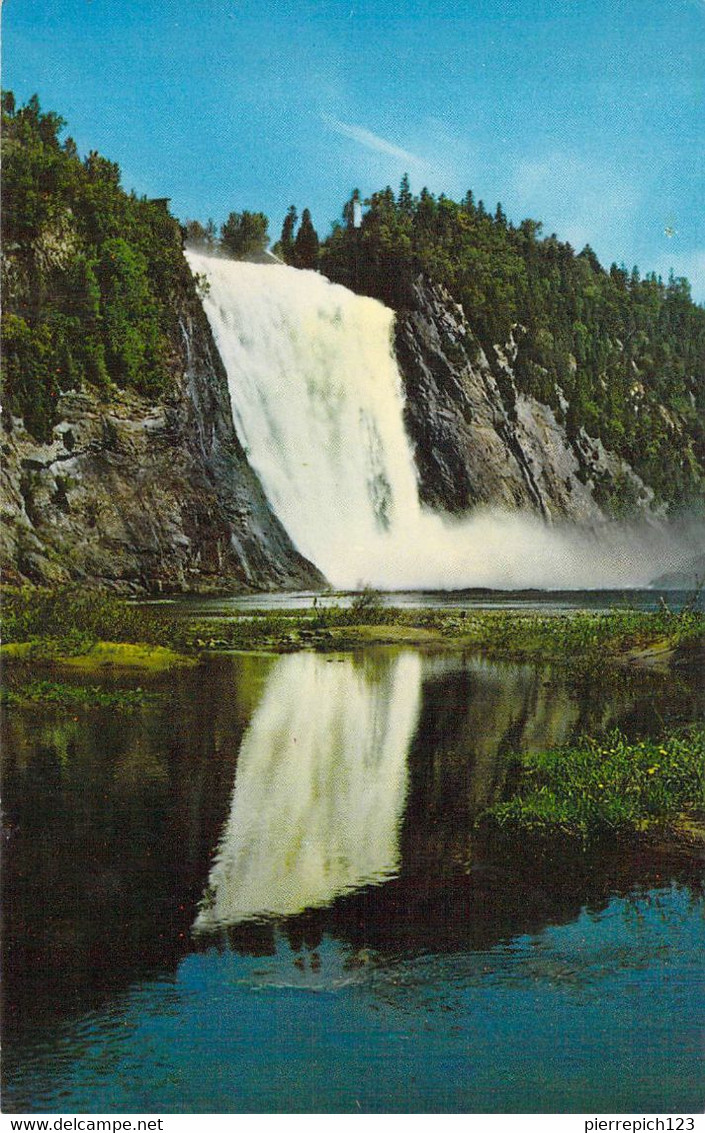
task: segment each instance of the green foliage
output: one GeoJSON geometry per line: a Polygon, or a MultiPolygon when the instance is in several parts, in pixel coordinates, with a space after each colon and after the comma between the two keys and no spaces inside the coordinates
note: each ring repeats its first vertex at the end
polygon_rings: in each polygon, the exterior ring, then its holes
{"type": "Polygon", "coordinates": [[[265,251],[268,244],[268,218],[262,213],[253,213],[244,209],[243,213],[231,212],[226,221],[221,227],[221,239],[220,246],[227,254],[237,259],[242,259],[265,251]]]}
{"type": "Polygon", "coordinates": [[[45,324],[32,326],[23,318],[10,312],[5,312],[2,317],[2,341],[4,384],[12,411],[24,413],[26,427],[40,440],[49,440],[54,409],[59,389],[55,367],[51,366],[52,342],[50,328],[45,324]]]}
{"type": "MultiPolygon", "coordinates": [[[[628,461],[664,502],[702,505],[705,486],[705,309],[692,303],[688,281],[672,277],[667,281],[614,266],[605,272],[589,245],[578,254],[554,235],[542,238],[540,224],[527,218],[515,228],[498,205],[493,216],[469,192],[460,204],[424,189],[414,197],[405,176],[397,196],[390,187],[369,197],[360,229],[353,226],[353,202],[360,199],[357,190],[343,208],[343,223],[336,225],[320,251],[323,273],[359,292],[373,296],[398,309],[413,304],[413,284],[420,274],[446,287],[462,307],[492,366],[513,334],[517,349],[515,371],[518,388],[559,410],[561,394],[569,402],[566,425],[573,435],[583,428],[628,461]]],[[[603,501],[619,515],[627,514],[635,503],[626,486],[603,501]]],[[[501,386],[510,411],[511,391],[501,386]]]]}
{"type": "Polygon", "coordinates": [[[637,831],[656,821],[672,819],[683,813],[703,816],[705,790],[705,729],[694,727],[656,742],[646,739],[632,743],[617,731],[602,740],[587,738],[572,748],[524,755],[513,797],[490,808],[481,819],[515,835],[537,834],[542,836],[559,834],[584,838],[637,831]]]}
{"type": "Polygon", "coordinates": [[[198,296],[202,301],[207,297],[210,292],[210,281],[205,273],[196,273],[194,276],[194,282],[198,296]]]}
{"type": "Polygon", "coordinates": [[[3,593],[2,618],[5,643],[13,643],[44,640],[54,642],[59,650],[73,654],[86,652],[96,641],[135,642],[168,645],[175,639],[171,621],[155,612],[146,611],[112,595],[101,592],[83,592],[70,585],[56,589],[6,588],[3,593]]]}
{"type": "Polygon", "coordinates": [[[293,255],[293,264],[300,269],[316,269],[319,255],[319,238],[312,223],[310,211],[305,207],[302,214],[301,224],[294,240],[293,255]]]}
{"type": "Polygon", "coordinates": [[[72,139],[59,140],[65,123],[55,114],[42,112],[35,95],[19,110],[9,91],[3,98],[2,124],[3,192],[2,227],[3,251],[3,306],[2,335],[6,405],[12,414],[22,416],[28,429],[40,440],[50,439],[60,392],[88,383],[103,389],[114,383],[154,397],[169,388],[179,337],[175,299],[193,294],[193,285],[182,251],[180,227],[161,202],[151,202],[123,192],[118,166],[92,151],[82,162],[72,139]]]}
{"type": "Polygon", "coordinates": [[[665,606],[655,613],[624,610],[602,614],[580,613],[558,616],[498,611],[453,611],[441,609],[400,609],[383,604],[381,595],[369,586],[358,592],[348,606],[315,602],[310,610],[254,610],[198,620],[171,615],[168,608],[146,608],[107,593],[83,592],[70,585],[54,590],[29,587],[4,589],[3,598],[4,639],[10,649],[22,652],[24,642],[48,655],[85,655],[98,641],[144,643],[182,650],[263,648],[276,650],[344,648],[357,640],[347,632],[357,627],[379,627],[382,639],[415,630],[492,657],[567,666],[581,678],[601,674],[632,651],[653,648],[677,650],[683,661],[694,658],[703,636],[703,614],[691,603],[676,613],[665,606]]]}
{"type": "Polygon", "coordinates": [[[313,225],[310,210],[306,207],[302,213],[300,226],[296,232],[298,217],[296,206],[290,205],[284,220],[280,239],[274,247],[273,252],[287,264],[302,269],[315,270],[318,266],[320,250],[319,237],[313,225]]]}
{"type": "Polygon", "coordinates": [[[355,594],[350,607],[352,612],[356,615],[375,615],[383,609],[382,593],[367,584],[359,592],[355,594]]]}
{"type": "Polygon", "coordinates": [[[567,664],[580,672],[599,671],[612,661],[621,660],[632,651],[653,648],[686,651],[695,649],[702,640],[705,619],[693,603],[675,612],[664,605],[658,611],[614,610],[604,613],[578,612],[558,616],[516,611],[450,612],[425,611],[416,616],[416,624],[439,630],[450,639],[460,639],[470,647],[494,658],[567,664]]]}
{"type": "Polygon", "coordinates": [[[141,688],[107,688],[95,685],[71,684],[45,679],[35,679],[11,688],[3,688],[2,693],[2,703],[9,707],[24,707],[28,705],[37,704],[75,711],[80,708],[108,708],[114,711],[125,712],[132,712],[158,700],[157,694],[147,692],[141,688]]]}
{"type": "Polygon", "coordinates": [[[212,250],[216,248],[218,244],[217,229],[213,220],[209,219],[205,226],[197,220],[191,220],[187,219],[184,223],[183,228],[184,241],[188,244],[203,248],[206,250],[212,250]]]}
{"type": "Polygon", "coordinates": [[[107,369],[117,384],[134,388],[147,395],[158,394],[163,384],[159,361],[166,356],[167,345],[160,327],[158,304],[151,292],[147,260],[143,253],[120,237],[104,240],[98,267],[100,290],[105,302],[104,331],[107,369]]]}
{"type": "Polygon", "coordinates": [[[280,239],[274,250],[277,255],[287,264],[294,265],[294,242],[296,225],[298,220],[297,210],[295,205],[291,205],[288,210],[283,223],[280,239]]]}

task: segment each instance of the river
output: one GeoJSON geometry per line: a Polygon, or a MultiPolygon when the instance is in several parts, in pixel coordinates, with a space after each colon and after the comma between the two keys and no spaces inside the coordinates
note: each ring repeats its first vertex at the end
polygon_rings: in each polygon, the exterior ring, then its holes
{"type": "Polygon", "coordinates": [[[657,729],[663,720],[702,714],[702,691],[686,685],[576,686],[550,670],[487,662],[454,654],[372,648],[349,655],[215,656],[156,685],[160,695],[122,714],[111,708],[11,708],[3,722],[4,804],[8,821],[5,853],[4,1110],[19,1112],[697,1112],[702,1106],[696,990],[702,957],[702,892],[692,869],[675,857],[617,853],[541,862],[491,852],[474,831],[474,817],[505,788],[514,752],[565,743],[582,731],[657,729]]]}

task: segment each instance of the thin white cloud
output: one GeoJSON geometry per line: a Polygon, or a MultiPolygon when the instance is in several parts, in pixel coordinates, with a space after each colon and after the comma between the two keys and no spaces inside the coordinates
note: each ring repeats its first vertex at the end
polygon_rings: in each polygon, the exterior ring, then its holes
{"type": "Polygon", "coordinates": [[[333,130],[343,136],[349,138],[368,149],[391,157],[398,161],[417,168],[426,167],[427,163],[422,159],[363,127],[345,123],[327,114],[321,114],[321,119],[333,130]]]}

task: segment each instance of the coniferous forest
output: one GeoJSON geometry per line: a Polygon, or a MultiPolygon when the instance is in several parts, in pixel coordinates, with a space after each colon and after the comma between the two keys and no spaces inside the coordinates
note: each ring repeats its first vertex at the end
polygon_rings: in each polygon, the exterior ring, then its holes
{"type": "MultiPolygon", "coordinates": [[[[297,232],[298,213],[290,207],[276,252],[294,266],[319,269],[333,280],[400,310],[413,302],[413,283],[420,275],[443,286],[462,307],[490,363],[512,338],[517,346],[514,375],[518,389],[550,405],[571,435],[582,429],[628,461],[661,501],[673,507],[702,507],[705,478],[705,309],[692,301],[688,280],[602,264],[588,245],[578,252],[530,218],[514,225],[499,204],[491,211],[469,191],[460,203],[424,190],[414,195],[405,176],[397,193],[388,187],[363,202],[361,227],[354,226],[355,191],[327,238],[320,240],[306,208],[297,232]]],[[[59,391],[89,384],[107,393],[113,385],[156,398],[167,391],[174,371],[178,328],[175,299],[193,293],[194,285],[181,252],[187,238],[233,255],[248,255],[266,248],[268,221],[262,213],[232,212],[220,229],[191,220],[180,226],[163,201],[151,201],[122,190],[118,165],[94,152],[82,159],[58,114],[42,111],[36,96],[21,108],[9,91],[3,95],[2,332],[6,405],[39,440],[50,437],[59,391]]]]}
{"type": "Polygon", "coordinates": [[[465,313],[489,359],[515,335],[518,347],[514,372],[518,388],[551,405],[565,421],[569,434],[583,428],[626,459],[665,502],[692,503],[703,496],[703,421],[705,417],[705,309],[693,303],[687,279],[671,277],[667,282],[614,264],[606,270],[588,246],[578,253],[553,234],[543,237],[540,223],[526,218],[517,226],[508,221],[500,204],[492,214],[469,191],[461,203],[425,191],[413,196],[405,177],[397,195],[389,188],[370,197],[359,231],[352,226],[352,199],[322,250],[321,269],[331,278],[399,308],[409,302],[410,285],[419,272],[446,287],[465,313]]]}
{"type": "Polygon", "coordinates": [[[107,391],[112,384],[156,398],[169,387],[174,339],[177,333],[175,295],[192,285],[182,253],[180,228],[163,204],[142,199],[121,189],[119,166],[92,151],[82,160],[71,137],[60,140],[65,123],[56,113],[42,111],[36,97],[18,109],[11,93],[4,93],[2,110],[3,156],[2,265],[3,302],[2,337],[6,404],[38,439],[48,439],[54,422],[58,392],[88,384],[107,391]]]}

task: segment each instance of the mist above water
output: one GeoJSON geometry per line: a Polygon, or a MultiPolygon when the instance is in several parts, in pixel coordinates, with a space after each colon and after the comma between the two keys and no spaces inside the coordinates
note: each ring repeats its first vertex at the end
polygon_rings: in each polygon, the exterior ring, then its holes
{"type": "Polygon", "coordinates": [[[692,531],[673,532],[663,526],[603,524],[595,531],[564,525],[550,526],[535,516],[484,509],[461,521],[450,521],[420,507],[414,457],[403,424],[403,387],[393,350],[393,312],[375,300],[359,296],[317,274],[280,266],[248,264],[188,251],[192,271],[206,276],[211,287],[203,303],[227,373],[235,428],[270,503],[298,550],[319,568],[334,587],[349,589],[368,584],[387,589],[452,589],[469,587],[574,589],[641,587],[663,572],[686,569],[697,548],[692,531]]]}

